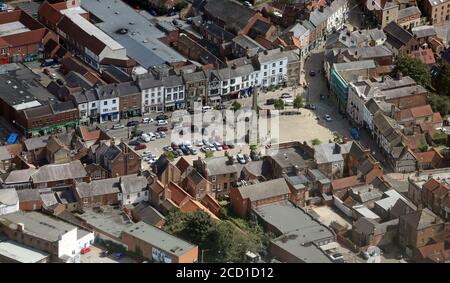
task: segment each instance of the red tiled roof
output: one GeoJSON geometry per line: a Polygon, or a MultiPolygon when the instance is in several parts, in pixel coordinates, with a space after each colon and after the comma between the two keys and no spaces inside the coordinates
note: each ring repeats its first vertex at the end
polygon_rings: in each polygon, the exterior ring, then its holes
{"type": "Polygon", "coordinates": [[[415,51],[412,52],[411,56],[415,58],[420,60],[423,63],[428,65],[436,63],[433,51],[429,48],[425,49],[423,49],[415,51]]]}
{"type": "Polygon", "coordinates": [[[98,140],[100,136],[100,130],[89,131],[89,129],[88,128],[84,126],[80,126],[80,132],[83,140],[86,141],[91,141],[98,140]]]}
{"type": "Polygon", "coordinates": [[[427,116],[431,116],[434,114],[430,105],[423,105],[425,106],[414,107],[410,109],[411,113],[414,118],[424,117],[427,116]]]}
{"type": "Polygon", "coordinates": [[[338,190],[346,189],[354,186],[361,185],[364,183],[355,175],[356,176],[352,176],[344,178],[333,180],[331,184],[332,188],[333,191],[338,190]]]}
{"type": "Polygon", "coordinates": [[[421,152],[415,153],[416,158],[419,163],[433,163],[433,161],[438,161],[435,159],[441,159],[440,153],[438,152],[433,148],[433,149],[426,152],[421,152]]]}
{"type": "Polygon", "coordinates": [[[194,212],[200,209],[207,213],[210,217],[216,220],[220,220],[217,216],[212,213],[209,209],[204,206],[204,205],[197,201],[192,199],[188,199],[190,200],[188,201],[180,207],[180,210],[184,212],[194,212]]]}
{"type": "Polygon", "coordinates": [[[190,199],[190,195],[180,187],[174,183],[172,182],[170,182],[168,186],[169,190],[170,190],[171,200],[178,206],[183,205],[183,201],[184,202],[188,199],[190,199]]]}
{"type": "Polygon", "coordinates": [[[443,262],[448,259],[450,258],[450,250],[446,250],[445,247],[445,242],[440,242],[418,248],[420,254],[423,259],[435,259],[440,258],[439,262],[443,262]]]}
{"type": "Polygon", "coordinates": [[[406,138],[406,146],[410,149],[414,151],[415,150],[422,144],[420,143],[427,143],[426,140],[425,135],[423,134],[417,134],[413,135],[404,137],[406,138]]]}
{"type": "Polygon", "coordinates": [[[433,113],[432,121],[435,122],[442,122],[443,120],[441,114],[438,112],[434,112],[436,113],[433,113]]]}

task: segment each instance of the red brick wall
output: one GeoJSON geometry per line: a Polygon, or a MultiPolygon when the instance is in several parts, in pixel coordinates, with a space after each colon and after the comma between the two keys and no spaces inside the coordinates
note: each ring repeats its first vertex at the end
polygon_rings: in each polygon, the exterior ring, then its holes
{"type": "Polygon", "coordinates": [[[423,106],[427,104],[427,96],[426,92],[421,94],[417,94],[409,96],[398,98],[387,100],[386,101],[386,102],[395,104],[396,106],[402,110],[414,107],[423,106]]]}
{"type": "Polygon", "coordinates": [[[34,201],[20,202],[19,205],[19,209],[22,211],[27,211],[40,210],[42,206],[42,201],[40,200],[36,200],[34,201]]]}

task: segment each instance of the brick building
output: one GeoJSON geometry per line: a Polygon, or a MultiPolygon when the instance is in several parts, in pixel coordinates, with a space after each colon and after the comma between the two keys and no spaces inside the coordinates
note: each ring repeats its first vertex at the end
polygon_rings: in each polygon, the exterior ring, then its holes
{"type": "Polygon", "coordinates": [[[448,0],[425,0],[427,1],[422,1],[421,4],[423,9],[422,10],[427,17],[431,24],[437,26],[441,25],[450,21],[450,1],[448,0]]]}
{"type": "Polygon", "coordinates": [[[149,225],[143,222],[139,222],[124,230],[121,235],[121,241],[129,248],[127,250],[140,254],[144,257],[159,263],[194,263],[198,261],[198,247],[183,240],[173,236],[151,225],[149,225]]]}
{"type": "Polygon", "coordinates": [[[235,213],[243,218],[247,217],[250,214],[251,210],[263,205],[289,200],[290,196],[290,190],[284,178],[280,178],[278,179],[272,180],[247,186],[243,186],[238,188],[234,188],[230,190],[230,198],[231,204],[235,213]]]}
{"type": "Polygon", "coordinates": [[[37,21],[29,15],[20,9],[8,12],[2,12],[2,16],[0,18],[0,64],[5,64],[15,62],[19,62],[33,60],[39,58],[39,50],[49,38],[56,38],[56,35],[51,33],[37,21]]]}
{"type": "Polygon", "coordinates": [[[96,150],[94,154],[94,161],[108,171],[109,177],[114,177],[135,174],[139,172],[141,167],[141,158],[139,154],[138,154],[126,144],[122,142],[120,144],[116,145],[114,140],[111,140],[110,146],[103,142],[96,150]]]}

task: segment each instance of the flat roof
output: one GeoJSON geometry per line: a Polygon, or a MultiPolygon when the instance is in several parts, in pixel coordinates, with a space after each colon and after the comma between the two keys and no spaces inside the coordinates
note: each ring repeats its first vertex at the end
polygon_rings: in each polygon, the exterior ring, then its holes
{"type": "Polygon", "coordinates": [[[11,35],[18,34],[30,31],[30,29],[28,28],[20,22],[18,21],[14,21],[16,22],[12,22],[1,24],[0,25],[0,37],[5,36],[11,35]]]}
{"type": "Polygon", "coordinates": [[[77,214],[78,217],[84,220],[88,224],[98,230],[119,238],[124,230],[132,226],[133,224],[122,212],[120,209],[115,209],[110,206],[102,206],[103,212],[97,212],[92,209],[84,208],[84,214],[77,214]]]}
{"type": "Polygon", "coordinates": [[[114,50],[119,50],[125,48],[108,35],[81,15],[87,13],[85,10],[80,7],[72,7],[67,9],[59,11],[70,19],[83,30],[90,35],[94,36],[96,38],[111,49],[114,50]]]}
{"type": "Polygon", "coordinates": [[[78,228],[74,226],[59,220],[38,212],[24,212],[21,211],[10,214],[4,215],[0,217],[0,223],[11,228],[12,229],[16,229],[18,224],[20,223],[24,225],[24,231],[37,237],[53,242],[59,241],[60,236],[64,235],[70,231],[78,228]]]}
{"type": "Polygon", "coordinates": [[[40,261],[50,256],[49,254],[40,251],[13,241],[5,241],[0,243],[0,255],[4,257],[8,258],[20,263],[35,263],[40,261]]]}
{"type": "Polygon", "coordinates": [[[51,102],[58,102],[57,98],[35,80],[38,76],[24,66],[17,64],[9,64],[7,65],[0,66],[0,98],[6,103],[17,110],[22,110],[42,105],[48,104],[51,102]]]}
{"type": "Polygon", "coordinates": [[[113,1],[99,0],[97,1],[84,1],[80,4],[84,9],[90,12],[102,21],[95,25],[114,39],[127,49],[127,55],[146,69],[169,62],[187,61],[183,56],[157,39],[166,36],[158,27],[122,1],[113,1]],[[125,34],[120,34],[116,32],[124,27],[129,31],[125,34]]]}
{"type": "Polygon", "coordinates": [[[151,225],[145,223],[141,221],[123,231],[126,233],[132,235],[132,236],[150,244],[155,247],[175,255],[180,256],[191,250],[196,246],[172,235],[167,233],[162,230],[151,225]]]}

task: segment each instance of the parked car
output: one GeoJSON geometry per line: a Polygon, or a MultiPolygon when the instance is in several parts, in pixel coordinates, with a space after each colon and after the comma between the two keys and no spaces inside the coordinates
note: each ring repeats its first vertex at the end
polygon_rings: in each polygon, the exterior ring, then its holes
{"type": "Polygon", "coordinates": [[[177,152],[179,156],[183,156],[184,154],[183,150],[179,149],[177,149],[176,152],[177,152]]]}
{"type": "Polygon", "coordinates": [[[129,127],[133,127],[139,125],[139,122],[137,121],[129,121],[126,126],[129,127]]]}
{"type": "Polygon", "coordinates": [[[223,150],[228,150],[229,148],[229,146],[225,144],[222,145],[223,150]]]}
{"type": "Polygon", "coordinates": [[[245,157],[244,159],[244,155],[240,154],[238,154],[237,157],[237,161],[241,164],[245,164],[246,162],[245,157]]]}
{"type": "Polygon", "coordinates": [[[90,248],[88,247],[84,247],[86,248],[82,248],[80,252],[81,254],[85,254],[89,252],[90,250],[90,248]]]}
{"type": "Polygon", "coordinates": [[[167,136],[165,132],[159,132],[159,134],[161,138],[165,138],[167,136]]]}
{"type": "Polygon", "coordinates": [[[174,150],[173,152],[172,150],[172,154],[173,154],[175,158],[179,157],[179,156],[178,152],[174,150]]]}
{"type": "Polygon", "coordinates": [[[54,64],[55,62],[55,60],[53,59],[46,59],[41,63],[41,67],[48,67],[54,64]]]}
{"type": "Polygon", "coordinates": [[[311,70],[309,73],[310,76],[314,77],[316,75],[315,71],[311,70]]]}
{"type": "Polygon", "coordinates": [[[266,105],[274,105],[276,103],[276,99],[267,99],[266,101],[266,105]]]}
{"type": "Polygon", "coordinates": [[[197,150],[194,148],[189,148],[190,154],[192,155],[196,155],[197,154],[197,150]]]}
{"type": "Polygon", "coordinates": [[[57,79],[56,82],[58,84],[61,86],[63,86],[64,85],[64,81],[61,79],[57,79]]]}
{"type": "Polygon", "coordinates": [[[50,77],[53,79],[56,79],[57,77],[58,76],[54,73],[51,73],[50,77]]]}
{"type": "Polygon", "coordinates": [[[167,120],[158,120],[157,126],[158,125],[159,126],[168,125],[168,124],[167,120]]]}
{"type": "Polygon", "coordinates": [[[153,123],[153,119],[148,117],[146,117],[142,119],[142,123],[145,124],[153,123]]]}
{"type": "Polygon", "coordinates": [[[179,28],[183,27],[182,23],[178,20],[174,19],[172,22],[175,27],[179,28]]]}
{"type": "Polygon", "coordinates": [[[287,106],[293,106],[294,102],[294,100],[292,99],[287,98],[289,99],[284,99],[284,105],[287,106]]]}
{"type": "Polygon", "coordinates": [[[205,146],[201,146],[200,150],[205,153],[211,150],[210,149],[210,148],[204,145],[205,146]]]}
{"type": "Polygon", "coordinates": [[[136,145],[134,149],[137,150],[142,150],[147,148],[148,147],[144,144],[138,144],[140,145],[136,145]]]}
{"type": "Polygon", "coordinates": [[[332,120],[331,116],[327,114],[325,116],[324,114],[324,119],[329,122],[333,121],[332,120]]]}
{"type": "Polygon", "coordinates": [[[243,4],[244,6],[248,7],[252,7],[253,5],[248,1],[244,1],[243,4]]]}
{"type": "Polygon", "coordinates": [[[292,96],[288,93],[282,93],[281,96],[282,99],[287,98],[291,98],[292,96]]]}
{"type": "Polygon", "coordinates": [[[105,250],[100,253],[100,257],[105,257],[109,256],[110,252],[106,250],[105,250]]]}
{"type": "Polygon", "coordinates": [[[158,127],[157,130],[159,132],[167,132],[168,130],[168,128],[166,127],[158,127]]]}
{"type": "Polygon", "coordinates": [[[213,144],[217,151],[222,151],[223,149],[221,144],[217,142],[214,142],[213,144]]]}
{"type": "Polygon", "coordinates": [[[204,144],[202,140],[200,139],[198,139],[195,143],[195,145],[200,147],[203,146],[204,146],[204,144]]]}
{"type": "Polygon", "coordinates": [[[179,149],[179,145],[177,143],[173,142],[171,143],[171,147],[174,151],[175,150],[179,149]]]}
{"type": "Polygon", "coordinates": [[[163,150],[170,152],[174,151],[172,150],[174,149],[170,146],[167,146],[163,147],[163,150]]]}
{"type": "Polygon", "coordinates": [[[132,146],[136,146],[136,145],[140,144],[140,142],[136,140],[133,140],[129,142],[128,145],[132,146]]]}
{"type": "Polygon", "coordinates": [[[168,13],[168,16],[171,17],[176,15],[178,13],[176,11],[172,11],[168,13]]]}
{"type": "Polygon", "coordinates": [[[116,124],[112,126],[112,128],[113,130],[120,129],[124,128],[124,125],[120,124],[116,124]]]}
{"type": "Polygon", "coordinates": [[[305,107],[306,109],[315,110],[316,108],[317,107],[313,104],[306,104],[305,107]]]}
{"type": "Polygon", "coordinates": [[[156,119],[157,120],[168,120],[168,116],[164,114],[161,114],[157,116],[156,119]]]}

